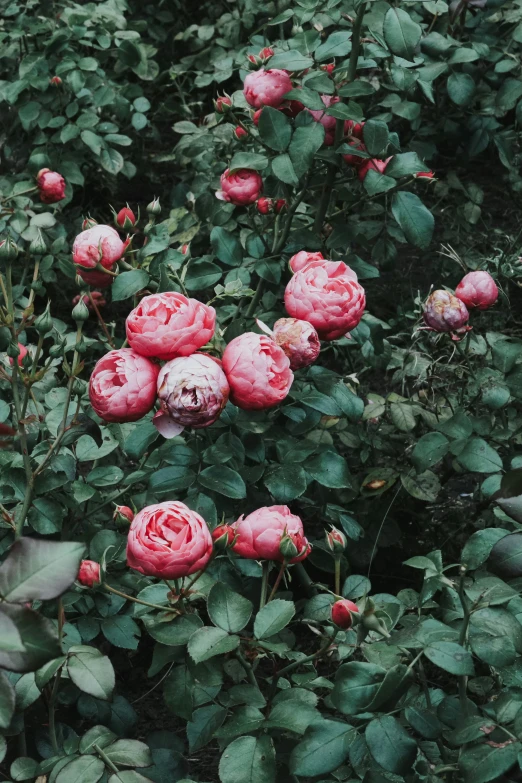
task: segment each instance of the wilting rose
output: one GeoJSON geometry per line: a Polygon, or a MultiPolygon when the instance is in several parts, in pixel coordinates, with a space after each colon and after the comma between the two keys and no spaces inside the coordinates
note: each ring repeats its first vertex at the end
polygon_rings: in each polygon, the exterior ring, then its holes
{"type": "Polygon", "coordinates": [[[293,375],[288,358],[280,347],[269,337],[248,332],[233,339],[227,346],[223,355],[223,368],[230,386],[230,395],[233,403],[242,409],[266,409],[279,403],[287,396],[293,381],[293,375]]]}
{"type": "Polygon", "coordinates": [[[120,505],[116,505],[113,515],[113,520],[121,522],[126,522],[131,523],[133,520],[135,515],[131,508],[127,506],[120,505]]]}
{"type": "Polygon", "coordinates": [[[358,614],[359,610],[356,604],[346,598],[341,600],[337,601],[332,605],[331,614],[333,623],[342,629],[347,630],[352,626],[352,614],[354,613],[358,614]]]}
{"type": "Polygon", "coordinates": [[[313,262],[321,262],[325,260],[323,254],[320,252],[315,252],[301,251],[291,257],[289,261],[289,265],[292,272],[295,273],[299,272],[313,262]]]}
{"type": "Polygon", "coordinates": [[[494,305],[498,298],[498,289],[496,283],[488,272],[484,271],[474,271],[465,275],[455,290],[455,296],[459,298],[468,308],[477,308],[481,310],[485,310],[494,305]]]}
{"type": "Polygon", "coordinates": [[[337,97],[327,95],[320,95],[325,108],[324,110],[314,110],[306,109],[311,114],[315,121],[323,125],[325,132],[324,145],[329,146],[333,145],[335,138],[336,118],[325,113],[327,108],[328,108],[341,100],[337,97]]]}
{"type": "Polygon", "coordinates": [[[65,192],[66,184],[63,175],[45,168],[39,171],[37,175],[36,181],[39,192],[40,199],[43,203],[52,204],[57,202],[65,198],[65,192]]]}
{"type": "Polygon", "coordinates": [[[289,562],[294,563],[305,559],[312,549],[304,534],[303,525],[299,516],[292,514],[289,508],[283,504],[260,508],[245,517],[241,516],[233,526],[236,537],[236,541],[232,547],[234,552],[244,558],[258,560],[270,560],[280,562],[284,559],[280,549],[281,540],[285,537],[289,537],[295,545],[299,554],[289,562]]]}
{"type": "Polygon", "coordinates": [[[204,354],[196,353],[188,357],[179,357],[165,364],[159,374],[157,386],[160,411],[154,416],[153,423],[164,437],[171,438],[178,434],[186,427],[197,429],[209,426],[215,422],[220,415],[228,400],[230,390],[228,382],[220,362],[204,354]]]}
{"type": "Polygon", "coordinates": [[[370,170],[373,170],[381,174],[384,174],[391,157],[384,160],[374,159],[364,159],[363,164],[359,168],[357,173],[359,178],[361,182],[363,181],[370,170]]]}
{"type": "Polygon", "coordinates": [[[135,516],[129,530],[127,544],[127,562],[130,567],[145,575],[165,579],[178,579],[199,571],[206,565],[212,554],[212,539],[205,521],[199,514],[189,509],[185,504],[175,501],[169,501],[145,507],[135,516]]]}
{"type": "Polygon", "coordinates": [[[246,206],[255,202],[259,197],[263,188],[263,182],[261,177],[258,172],[251,169],[239,169],[232,172],[227,169],[221,176],[221,190],[216,192],[216,196],[221,200],[232,203],[237,206],[246,206]]]}
{"type": "Polygon", "coordinates": [[[99,417],[108,422],[130,422],[139,420],[151,410],[156,400],[156,387],[159,367],[130,348],[110,351],[97,362],[91,375],[89,385],[89,394],[91,405],[99,417]]]}
{"type": "Polygon", "coordinates": [[[80,564],[79,570],[77,578],[78,582],[84,586],[92,588],[95,584],[100,583],[101,579],[100,573],[101,571],[99,563],[91,560],[82,560],[80,564]]]}
{"type": "Polygon", "coordinates": [[[152,357],[168,361],[179,356],[189,356],[209,341],[214,334],[216,314],[214,308],[176,292],[165,292],[144,297],[135,309],[131,311],[126,321],[126,332],[128,341],[131,347],[143,356],[152,357]]]}
{"type": "Polygon", "coordinates": [[[324,261],[319,265],[309,265],[294,275],[286,286],[285,295],[285,308],[292,317],[311,322],[321,339],[330,340],[337,339],[356,327],[362,318],[365,306],[365,293],[352,269],[342,262],[324,261]]]}
{"type": "Polygon", "coordinates": [[[290,77],[285,70],[276,69],[266,70],[262,68],[248,74],[244,82],[244,96],[249,105],[256,109],[266,106],[277,108],[281,105],[285,94],[292,90],[292,85],[290,77]]]}
{"type": "Polygon", "coordinates": [[[466,306],[462,300],[444,290],[436,290],[429,296],[424,305],[423,317],[427,326],[438,332],[449,332],[461,329],[467,322],[469,318],[469,313],[466,306]]]}
{"type": "Polygon", "coordinates": [[[127,246],[121,239],[117,231],[110,226],[101,224],[83,231],[75,238],[73,245],[73,261],[82,278],[84,270],[102,272],[96,269],[98,264],[107,269],[111,268],[122,256],[127,246]]]}
{"type": "MultiPolygon", "coordinates": [[[[73,307],[78,304],[81,298],[87,307],[89,311],[93,312],[94,308],[89,295],[85,294],[82,298],[79,294],[73,298],[72,303],[73,307]]],[[[92,291],[91,296],[97,308],[101,308],[106,305],[106,301],[102,293],[98,291],[92,291]]]]}
{"type": "Polygon", "coordinates": [[[313,326],[307,321],[291,318],[281,318],[274,324],[273,331],[274,340],[283,350],[289,359],[291,370],[297,370],[313,364],[319,354],[321,346],[317,332],[313,326]]]}
{"type": "Polygon", "coordinates": [[[127,231],[135,227],[137,221],[135,215],[131,209],[127,206],[119,211],[116,216],[115,221],[119,227],[127,231]]]}

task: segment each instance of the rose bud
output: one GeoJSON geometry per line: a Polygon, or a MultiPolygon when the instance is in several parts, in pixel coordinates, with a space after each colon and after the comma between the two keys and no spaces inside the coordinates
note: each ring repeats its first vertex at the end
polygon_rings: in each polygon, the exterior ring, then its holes
{"type": "Polygon", "coordinates": [[[356,604],[346,598],[341,600],[337,601],[332,605],[331,614],[333,623],[340,628],[347,631],[352,625],[352,613],[359,614],[359,610],[356,604]]]}
{"type": "Polygon", "coordinates": [[[161,213],[161,207],[159,198],[155,198],[147,205],[146,209],[147,213],[151,216],[159,216],[161,213]]]}
{"type": "Polygon", "coordinates": [[[459,298],[468,308],[477,308],[480,310],[484,310],[494,305],[498,298],[498,289],[496,283],[488,272],[484,271],[474,271],[465,275],[455,290],[455,296],[459,298]]]}
{"type": "Polygon", "coordinates": [[[340,101],[339,97],[337,97],[326,95],[321,95],[321,99],[325,107],[325,110],[313,110],[307,109],[308,113],[313,117],[315,121],[323,125],[325,129],[324,146],[330,146],[334,145],[336,124],[336,118],[325,113],[326,109],[340,101]]]}
{"type": "Polygon", "coordinates": [[[261,177],[258,172],[251,169],[239,169],[232,172],[227,169],[221,176],[221,190],[216,192],[216,197],[221,200],[229,202],[237,206],[246,206],[255,202],[259,197],[263,188],[263,182],[261,177]]]}
{"type": "Polygon", "coordinates": [[[335,68],[335,63],[331,63],[329,64],[324,64],[320,66],[320,69],[326,72],[330,75],[333,71],[335,68]]]}
{"type": "MultiPolygon", "coordinates": [[[[72,305],[74,306],[78,304],[81,298],[86,306],[90,312],[94,312],[94,308],[89,295],[86,294],[81,297],[81,295],[75,296],[72,301],[72,305]]],[[[106,301],[103,294],[98,291],[92,291],[91,294],[92,299],[98,308],[104,307],[106,305],[106,301]]]]}
{"type": "Polygon", "coordinates": [[[44,255],[47,251],[47,246],[41,231],[37,228],[37,233],[33,239],[30,243],[29,248],[29,254],[36,256],[40,256],[44,255]]]}
{"type": "Polygon", "coordinates": [[[433,179],[435,175],[433,171],[430,171],[426,172],[417,172],[414,174],[414,178],[418,179],[419,178],[429,179],[433,179]]]}
{"type": "Polygon", "coordinates": [[[288,507],[284,505],[273,506],[260,508],[245,517],[241,516],[233,525],[237,538],[232,548],[235,553],[246,559],[263,560],[269,560],[281,562],[285,559],[279,548],[283,537],[287,537],[293,542],[299,554],[291,559],[291,563],[298,562],[306,558],[311,551],[311,547],[304,535],[303,525],[299,516],[293,515],[288,507]]]}
{"type": "Polygon", "coordinates": [[[66,184],[64,179],[61,174],[52,171],[46,168],[39,170],[36,181],[39,192],[40,200],[46,204],[53,204],[65,198],[65,192],[66,184]]]}
{"type": "Polygon", "coordinates": [[[244,82],[244,95],[246,100],[249,105],[256,109],[266,106],[277,108],[281,105],[285,94],[292,90],[292,85],[290,77],[286,71],[278,69],[266,70],[262,68],[247,75],[244,82]]]}
{"type": "Polygon", "coordinates": [[[232,526],[228,524],[221,524],[212,531],[211,535],[216,551],[220,552],[224,551],[232,545],[236,537],[235,532],[232,526]]]}
{"type": "Polygon", "coordinates": [[[157,385],[157,392],[161,410],[153,418],[154,425],[164,437],[169,438],[176,436],[186,427],[198,429],[210,426],[218,419],[228,400],[230,388],[220,362],[205,354],[196,353],[188,357],[179,357],[164,365],[159,374],[157,385]]]}
{"type": "Polygon", "coordinates": [[[287,203],[285,199],[278,199],[275,203],[274,210],[277,214],[281,213],[283,211],[287,208],[287,203]]]}
{"type": "Polygon", "coordinates": [[[83,220],[82,225],[82,231],[85,231],[98,225],[97,221],[89,216],[83,220]]]}
{"type": "Polygon", "coordinates": [[[345,535],[341,531],[334,527],[332,527],[331,530],[326,532],[326,543],[328,547],[332,553],[337,555],[341,554],[345,551],[347,544],[347,540],[345,535]]]}
{"type": "Polygon", "coordinates": [[[287,396],[293,381],[293,375],[288,358],[280,347],[269,337],[248,332],[233,339],[227,346],[223,355],[223,368],[230,386],[230,396],[233,403],[242,409],[261,410],[278,404],[287,396]]]}
{"type": "Polygon", "coordinates": [[[307,321],[315,327],[320,338],[326,340],[334,340],[346,334],[357,326],[363,315],[366,301],[363,287],[358,283],[356,274],[344,262],[335,262],[324,260],[320,265],[310,264],[293,276],[287,285],[285,291],[285,307],[290,316],[307,321]]]}
{"type": "Polygon", "coordinates": [[[113,520],[119,524],[127,525],[132,523],[135,515],[131,508],[127,506],[116,505],[113,515],[113,520]]]}
{"type": "Polygon", "coordinates": [[[462,300],[444,290],[435,290],[428,298],[424,304],[423,317],[426,324],[430,329],[439,332],[449,332],[457,330],[463,327],[467,322],[469,318],[469,314],[466,306],[462,300]]]}
{"type": "Polygon", "coordinates": [[[270,47],[265,47],[259,52],[258,57],[264,61],[268,60],[270,58],[274,55],[274,50],[270,47]]]}
{"type": "MultiPolygon", "coordinates": [[[[289,562],[303,553],[300,553],[296,545],[290,536],[284,534],[280,540],[279,547],[279,551],[283,558],[284,562],[289,562]]],[[[306,551],[306,545],[305,548],[306,551]]]]}
{"type": "Polygon", "coordinates": [[[62,79],[58,76],[54,75],[50,80],[50,84],[53,86],[58,87],[62,85],[62,79]]]}
{"type": "Polygon", "coordinates": [[[89,381],[89,398],[95,412],[103,421],[120,423],[137,421],[147,414],[154,406],[156,399],[156,390],[159,367],[130,348],[111,350],[96,363],[89,381]]]}
{"type": "Polygon", "coordinates": [[[358,170],[358,176],[360,181],[362,182],[370,170],[374,170],[383,175],[388,164],[392,157],[388,157],[386,160],[372,159],[365,159],[363,163],[358,170]]]}
{"type": "Polygon", "coordinates": [[[11,263],[17,259],[19,253],[19,249],[12,239],[8,235],[7,239],[0,241],[0,261],[7,263],[11,263]]]}
{"type": "MultiPolygon", "coordinates": [[[[13,351],[14,355],[17,359],[17,363],[19,367],[23,367],[23,361],[25,357],[28,353],[28,349],[22,343],[18,342],[17,344],[17,350],[13,351]]],[[[13,358],[9,350],[7,354],[11,356],[10,360],[10,364],[13,365],[13,358]]]]}
{"type": "Polygon", "coordinates": [[[189,249],[189,245],[188,243],[184,243],[179,250],[179,252],[185,255],[188,253],[189,249]]]}
{"type": "MultiPolygon", "coordinates": [[[[342,156],[345,162],[349,165],[356,167],[362,166],[364,164],[369,162],[368,158],[363,157],[353,154],[347,153],[342,156]]],[[[355,149],[357,149],[363,152],[366,152],[366,148],[361,140],[355,140],[348,145],[355,149]]]]}
{"type": "Polygon", "coordinates": [[[361,140],[363,139],[363,131],[365,123],[358,123],[352,120],[347,120],[344,124],[344,134],[347,136],[351,136],[361,140]]]}
{"type": "Polygon", "coordinates": [[[82,560],[79,569],[77,579],[80,584],[87,587],[92,588],[101,581],[101,571],[99,563],[91,560],[82,560]]]}
{"type": "Polygon", "coordinates": [[[33,325],[39,335],[40,336],[44,336],[50,332],[53,328],[53,321],[50,312],[50,301],[44,311],[34,321],[33,325]]]}
{"type": "Polygon", "coordinates": [[[73,261],[81,277],[85,280],[83,272],[98,271],[103,275],[103,271],[96,269],[99,264],[106,269],[110,269],[124,254],[126,246],[115,229],[107,225],[97,225],[89,229],[82,231],[75,239],[73,245],[73,261]]]}
{"type": "Polygon", "coordinates": [[[214,100],[214,105],[216,113],[221,114],[225,114],[228,108],[232,106],[232,101],[229,95],[225,95],[223,96],[218,96],[218,98],[214,100]]]}
{"type": "Polygon", "coordinates": [[[205,567],[212,554],[213,547],[210,532],[204,519],[181,502],[168,501],[146,507],[136,514],[129,530],[127,544],[127,562],[128,566],[147,576],[152,576],[161,579],[178,579],[194,573],[205,567]]]}
{"type": "Polygon", "coordinates": [[[71,314],[73,319],[77,324],[85,322],[89,316],[89,311],[86,305],[81,298],[75,306],[74,306],[71,314]]]}
{"type": "Polygon", "coordinates": [[[257,209],[260,214],[268,214],[272,210],[273,204],[272,199],[265,197],[261,197],[256,203],[257,209]]]}
{"type": "Polygon", "coordinates": [[[261,117],[262,108],[255,111],[252,116],[252,120],[255,125],[258,126],[260,115],[261,117]]]}
{"type": "Polygon", "coordinates": [[[168,361],[179,356],[190,356],[209,341],[214,335],[216,316],[214,308],[177,292],[165,292],[144,297],[135,309],[131,311],[126,321],[126,335],[130,346],[141,355],[168,361]]]}
{"type": "Polygon", "coordinates": [[[237,126],[234,131],[234,136],[239,142],[243,139],[248,136],[248,132],[243,128],[241,126],[237,126]]]}
{"type": "Polygon", "coordinates": [[[126,231],[129,231],[134,228],[137,222],[136,218],[132,210],[127,206],[121,209],[115,216],[115,223],[121,228],[126,231]]]}
{"type": "Polygon", "coordinates": [[[293,273],[299,272],[312,262],[322,262],[325,260],[323,254],[320,252],[315,252],[301,251],[290,258],[289,263],[290,268],[293,273]]]}
{"type": "Polygon", "coordinates": [[[315,329],[309,322],[293,318],[281,318],[274,324],[273,333],[274,340],[282,349],[290,361],[290,369],[295,371],[310,365],[317,359],[321,347],[318,335],[315,329]]]}

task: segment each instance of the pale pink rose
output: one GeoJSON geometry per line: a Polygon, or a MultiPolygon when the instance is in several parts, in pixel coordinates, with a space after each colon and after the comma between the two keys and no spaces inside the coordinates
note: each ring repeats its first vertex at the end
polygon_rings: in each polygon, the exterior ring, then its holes
{"type": "Polygon", "coordinates": [[[281,318],[274,324],[273,331],[274,340],[283,350],[290,360],[290,369],[297,370],[313,364],[319,354],[321,346],[317,332],[313,326],[307,321],[291,318],[281,318]]]}
{"type": "Polygon", "coordinates": [[[324,260],[324,255],[320,252],[311,252],[303,250],[292,256],[289,261],[289,265],[292,272],[295,273],[302,270],[312,262],[320,262],[324,260]]]}
{"type": "Polygon", "coordinates": [[[188,357],[179,357],[165,364],[159,374],[157,386],[160,411],[154,416],[153,423],[162,435],[169,438],[179,434],[187,426],[195,429],[207,427],[214,423],[220,415],[228,400],[230,388],[220,362],[204,354],[196,353],[188,357]]]}
{"type": "Polygon", "coordinates": [[[461,329],[467,322],[469,318],[469,313],[464,302],[455,296],[444,290],[435,290],[428,298],[424,304],[423,318],[427,326],[438,332],[449,332],[461,329]]]}
{"type": "Polygon", "coordinates": [[[256,170],[248,169],[239,169],[232,172],[227,168],[221,176],[221,191],[216,191],[216,197],[224,201],[230,202],[237,206],[246,206],[255,202],[259,197],[263,188],[263,182],[261,177],[256,170]]]}
{"type": "Polygon", "coordinates": [[[307,321],[313,325],[321,339],[334,340],[346,334],[357,326],[361,319],[365,308],[365,291],[357,281],[357,277],[354,271],[344,263],[324,260],[320,265],[311,264],[295,274],[286,286],[285,295],[285,308],[292,317],[307,321]]]}
{"type": "Polygon", "coordinates": [[[268,336],[247,332],[233,339],[227,346],[223,355],[223,368],[230,386],[231,399],[234,404],[243,409],[265,409],[278,404],[287,396],[293,381],[293,375],[288,358],[280,347],[268,336]]]}
{"type": "Polygon", "coordinates": [[[214,308],[176,292],[165,292],[144,297],[139,304],[128,316],[126,322],[126,332],[128,341],[131,347],[143,356],[152,357],[168,361],[179,356],[189,356],[209,341],[214,335],[216,315],[214,308]]]}
{"type": "Polygon", "coordinates": [[[459,298],[468,308],[477,308],[481,310],[485,310],[494,305],[498,298],[498,289],[496,283],[488,272],[484,271],[474,271],[465,275],[455,290],[455,296],[459,298]]]}
{"type": "Polygon", "coordinates": [[[106,269],[110,269],[122,256],[126,248],[126,244],[121,239],[117,231],[109,225],[96,225],[80,233],[75,239],[73,245],[73,261],[81,274],[82,269],[93,270],[100,264],[106,269]]]}
{"type": "Polygon", "coordinates": [[[100,575],[101,571],[99,563],[91,560],[82,560],[80,564],[79,570],[77,578],[78,582],[84,586],[92,588],[96,583],[100,583],[101,579],[100,575]]]}
{"type": "Polygon", "coordinates": [[[130,567],[145,575],[165,579],[178,579],[199,571],[206,565],[212,554],[212,540],[210,532],[204,519],[181,502],[169,501],[145,507],[135,516],[130,526],[127,543],[127,562],[130,567]]]}
{"type": "Polygon", "coordinates": [[[318,122],[323,125],[325,132],[324,145],[329,146],[333,145],[335,138],[336,118],[326,114],[326,109],[340,101],[339,97],[336,97],[328,95],[320,95],[325,108],[325,110],[313,110],[307,109],[316,122],[318,122]]]}
{"type": "Polygon", "coordinates": [[[108,422],[132,422],[140,419],[153,408],[156,398],[156,389],[159,367],[130,348],[124,348],[109,352],[98,361],[91,375],[89,385],[89,394],[91,405],[99,417],[108,422]]]}
{"type": "Polygon", "coordinates": [[[66,184],[63,175],[45,168],[38,172],[36,180],[39,191],[40,200],[44,203],[49,204],[55,203],[65,198],[65,192],[66,184]]]}
{"type": "Polygon", "coordinates": [[[292,89],[292,85],[290,77],[285,70],[274,69],[266,70],[262,68],[248,74],[244,82],[244,96],[249,105],[256,109],[266,106],[270,106],[277,109],[283,101],[284,95],[292,89]]]}
{"type": "Polygon", "coordinates": [[[245,517],[242,516],[232,525],[236,538],[232,548],[234,552],[244,558],[258,560],[270,560],[280,562],[284,559],[280,549],[281,540],[286,536],[290,538],[295,545],[299,554],[289,562],[293,563],[298,562],[310,555],[311,547],[304,534],[302,521],[299,516],[292,514],[289,508],[283,504],[260,508],[245,517]]]}

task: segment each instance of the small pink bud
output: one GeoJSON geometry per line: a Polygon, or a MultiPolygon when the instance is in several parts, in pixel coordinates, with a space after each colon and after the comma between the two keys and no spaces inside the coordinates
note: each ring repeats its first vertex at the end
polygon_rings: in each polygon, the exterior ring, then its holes
{"type": "Polygon", "coordinates": [[[243,128],[241,126],[237,126],[234,131],[234,135],[237,140],[241,140],[248,136],[248,132],[243,128]]]}
{"type": "Polygon", "coordinates": [[[225,95],[216,97],[218,98],[214,100],[215,111],[219,114],[223,114],[227,112],[228,108],[232,106],[232,100],[229,95],[225,95]]]}
{"type": "Polygon", "coordinates": [[[358,170],[358,176],[360,181],[363,181],[370,170],[373,170],[381,174],[384,174],[387,166],[392,157],[390,157],[384,160],[374,159],[365,159],[362,164],[358,170]]]}
{"type": "Polygon", "coordinates": [[[62,85],[62,79],[58,76],[53,76],[50,80],[50,84],[57,87],[62,85]]]}
{"type": "Polygon", "coordinates": [[[94,226],[98,225],[97,221],[89,216],[89,217],[85,218],[82,223],[82,231],[84,231],[94,227],[94,226]]]}
{"type": "Polygon", "coordinates": [[[189,249],[189,245],[190,244],[186,243],[182,245],[179,251],[180,252],[184,255],[185,255],[188,253],[189,249]]]}
{"type": "Polygon", "coordinates": [[[116,505],[113,515],[113,520],[121,524],[128,524],[132,523],[135,515],[131,508],[127,506],[116,505]]]}
{"type": "Polygon", "coordinates": [[[326,533],[326,542],[329,549],[335,554],[341,554],[345,551],[347,544],[347,540],[345,535],[341,531],[334,527],[332,527],[331,530],[326,533]]]}
{"type": "Polygon", "coordinates": [[[132,210],[127,206],[119,211],[115,217],[115,223],[121,228],[126,231],[128,231],[135,227],[137,221],[135,216],[132,210]]]}
{"type": "Polygon", "coordinates": [[[92,588],[95,584],[100,583],[101,579],[100,575],[101,571],[99,563],[91,560],[83,560],[81,562],[77,578],[78,582],[84,586],[92,588]]]}
{"type": "Polygon", "coordinates": [[[335,602],[332,606],[331,614],[333,623],[340,628],[346,630],[352,626],[352,613],[358,614],[359,610],[356,604],[347,599],[343,599],[335,602]]]}
{"type": "Polygon", "coordinates": [[[320,66],[321,70],[325,71],[326,72],[330,75],[333,71],[335,67],[335,63],[332,63],[328,64],[324,64],[320,66]]]}
{"type": "Polygon", "coordinates": [[[223,551],[233,545],[236,535],[232,526],[227,524],[223,524],[216,527],[211,534],[215,549],[218,551],[223,551]]]}
{"type": "Polygon", "coordinates": [[[418,172],[414,174],[414,178],[419,179],[419,178],[428,179],[433,179],[435,175],[433,171],[430,171],[426,172],[418,172]]]}
{"type": "Polygon", "coordinates": [[[256,204],[258,212],[265,215],[269,213],[272,209],[273,204],[272,199],[265,197],[261,197],[256,204]]]}
{"type": "Polygon", "coordinates": [[[275,202],[275,206],[274,208],[276,213],[278,214],[280,213],[287,208],[287,203],[285,199],[279,199],[275,202]]]}

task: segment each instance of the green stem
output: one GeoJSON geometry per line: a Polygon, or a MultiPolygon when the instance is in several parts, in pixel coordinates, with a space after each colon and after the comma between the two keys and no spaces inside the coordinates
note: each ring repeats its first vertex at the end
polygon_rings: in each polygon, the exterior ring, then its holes
{"type": "Polygon", "coordinates": [[[61,678],[62,667],[60,667],[57,672],[55,678],[49,702],[49,733],[54,755],[58,756],[61,752],[57,741],[55,721],[55,709],[61,678]]]}
{"type": "Polygon", "coordinates": [[[119,772],[118,768],[107,756],[99,747],[97,744],[93,744],[93,748],[103,761],[109,769],[119,777],[119,772]]]}
{"type": "Polygon", "coordinates": [[[108,341],[109,345],[113,348],[115,347],[113,341],[102,316],[99,311],[90,289],[89,289],[88,293],[89,299],[96,315],[99,323],[108,341]]]}
{"type": "Polygon", "coordinates": [[[308,574],[302,562],[299,562],[293,566],[294,570],[305,589],[308,594],[313,595],[317,594],[317,590],[314,586],[313,581],[308,574]]]}
{"type": "Polygon", "coordinates": [[[341,574],[341,560],[339,556],[335,556],[335,592],[337,596],[340,596],[341,574]]]}
{"type": "Polygon", "coordinates": [[[260,603],[259,608],[260,610],[265,606],[266,602],[268,584],[268,580],[270,565],[270,561],[264,560],[262,566],[262,575],[261,590],[260,603]]]}
{"type": "MultiPolygon", "coordinates": [[[[466,566],[461,566],[458,592],[460,601],[464,615],[459,637],[459,643],[462,647],[466,646],[467,635],[471,614],[468,601],[465,595],[464,586],[464,582],[466,571],[466,566]]],[[[467,718],[468,714],[467,686],[468,678],[465,674],[459,677],[459,698],[463,715],[467,718]]]]}
{"type": "Polygon", "coordinates": [[[108,591],[126,599],[130,601],[166,612],[173,613],[177,615],[180,614],[179,610],[169,607],[162,606],[157,604],[144,601],[133,597],[108,585],[103,583],[102,587],[108,591]]]}
{"type": "Polygon", "coordinates": [[[35,192],[38,190],[38,189],[37,185],[33,187],[15,194],[12,194],[0,200],[2,204],[20,196],[35,192]]]}
{"type": "Polygon", "coordinates": [[[268,598],[267,603],[269,603],[274,597],[277,591],[284,573],[287,565],[285,559],[281,565],[281,566],[275,582],[271,592],[268,598]]]}
{"type": "Polygon", "coordinates": [[[257,688],[259,687],[251,664],[247,661],[238,649],[235,654],[236,658],[240,663],[244,670],[251,685],[257,688]]]}

